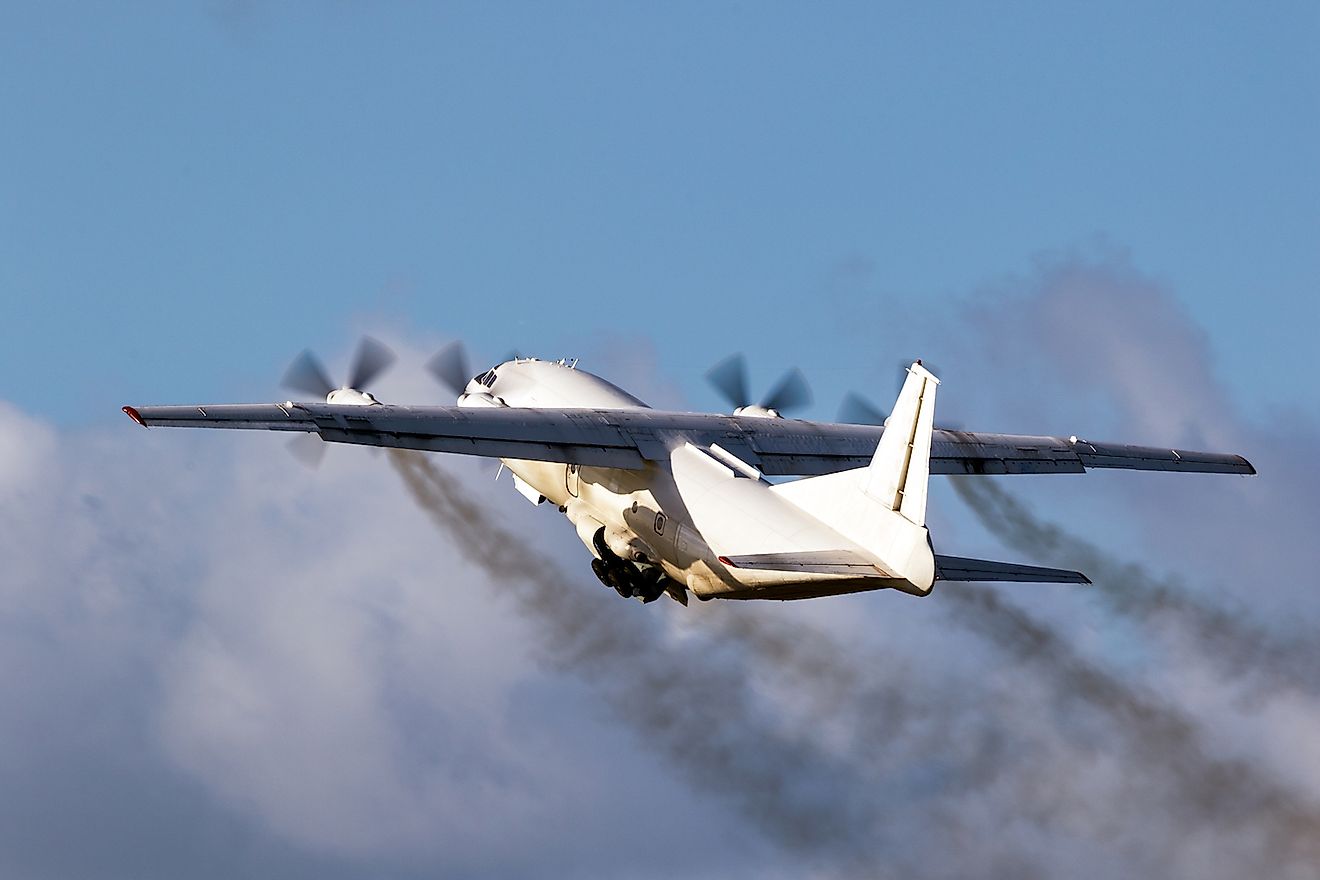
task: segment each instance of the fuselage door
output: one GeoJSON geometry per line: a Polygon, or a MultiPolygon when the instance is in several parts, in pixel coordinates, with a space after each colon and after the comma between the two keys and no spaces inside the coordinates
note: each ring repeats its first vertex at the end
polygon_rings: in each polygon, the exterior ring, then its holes
{"type": "Polygon", "coordinates": [[[570,496],[574,497],[578,497],[580,488],[580,466],[576,464],[568,464],[566,467],[566,489],[570,496]]]}

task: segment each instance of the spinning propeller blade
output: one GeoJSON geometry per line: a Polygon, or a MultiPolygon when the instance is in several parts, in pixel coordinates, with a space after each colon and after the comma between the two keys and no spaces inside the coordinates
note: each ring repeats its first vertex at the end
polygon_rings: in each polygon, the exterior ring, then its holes
{"type": "Polygon", "coordinates": [[[472,375],[469,371],[468,360],[463,342],[454,341],[441,348],[426,364],[427,370],[443,385],[453,392],[456,397],[462,395],[472,375]]]}
{"type": "MultiPolygon", "coordinates": [[[[363,336],[358,344],[348,382],[342,387],[363,391],[379,377],[395,360],[393,352],[382,343],[369,336],[363,336]]],[[[304,350],[290,365],[280,383],[285,387],[310,394],[322,399],[340,387],[333,383],[320,360],[309,350],[304,350]]]]}
{"type": "Polygon", "coordinates": [[[285,445],[290,454],[302,464],[312,470],[317,469],[323,461],[327,447],[318,434],[306,433],[294,437],[285,445]]]}
{"type": "Polygon", "coordinates": [[[395,355],[387,346],[372,337],[363,335],[359,343],[350,373],[348,388],[364,391],[383,372],[395,361],[395,355]]]}
{"type": "Polygon", "coordinates": [[[772,409],[781,413],[795,409],[800,409],[809,405],[812,399],[811,392],[801,371],[793,367],[780,381],[764,399],[760,405],[767,409],[772,409]]]}
{"type": "Polygon", "coordinates": [[[870,401],[855,392],[848,392],[842,401],[837,418],[842,423],[883,426],[888,414],[870,401]]]}
{"type": "Polygon", "coordinates": [[[746,357],[741,353],[736,353],[724,359],[706,373],[707,380],[724,398],[736,410],[751,406],[782,413],[809,405],[813,398],[802,372],[796,368],[790,369],[761,401],[754,403],[751,396],[746,357]]]}
{"type": "Polygon", "coordinates": [[[335,387],[328,377],[318,358],[309,350],[304,350],[293,362],[287,370],[281,381],[282,386],[310,394],[323,400],[335,387]]]}
{"type": "Polygon", "coordinates": [[[706,377],[709,382],[730,404],[735,410],[751,404],[748,376],[745,356],[741,353],[736,353],[726,358],[707,372],[706,377]]]}

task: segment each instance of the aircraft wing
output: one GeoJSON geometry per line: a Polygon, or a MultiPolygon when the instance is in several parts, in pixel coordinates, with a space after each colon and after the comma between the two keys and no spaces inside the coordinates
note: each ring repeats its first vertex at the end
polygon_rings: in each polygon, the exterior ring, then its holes
{"type": "MultiPolygon", "coordinates": [[[[869,465],[884,428],[873,426],[638,409],[558,409],[479,407],[346,406],[321,403],[124,407],[124,411],[141,425],[316,432],[326,441],[507,458],[562,462],[588,466],[640,469],[649,461],[668,461],[670,449],[684,442],[718,447],[769,475],[820,475],[869,465]]],[[[1091,468],[1254,474],[1254,467],[1239,455],[1091,442],[1074,438],[982,433],[936,429],[932,438],[931,474],[1082,473],[1091,468]]]]}

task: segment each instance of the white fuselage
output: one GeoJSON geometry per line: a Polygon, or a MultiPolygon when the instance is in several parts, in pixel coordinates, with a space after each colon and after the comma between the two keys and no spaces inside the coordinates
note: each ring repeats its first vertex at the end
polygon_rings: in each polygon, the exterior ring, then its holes
{"type": "MultiPolygon", "coordinates": [[[[708,544],[707,534],[722,549],[765,542],[767,534],[806,548],[822,524],[782,497],[749,466],[718,450],[703,450],[680,442],[667,462],[648,462],[642,470],[590,467],[540,461],[503,460],[514,475],[518,490],[533,502],[549,501],[557,506],[574,525],[584,544],[597,556],[601,555],[595,544],[601,531],[610,551],[622,559],[644,566],[657,566],[699,598],[791,598],[875,589],[879,586],[910,587],[901,577],[880,585],[874,576],[864,579],[846,575],[742,569],[725,563],[708,544]],[[673,475],[677,465],[687,474],[697,471],[703,516],[695,516],[673,475]]],[[[646,409],[646,404],[600,377],[561,362],[521,359],[501,364],[471,380],[457,402],[461,406],[492,406],[588,409],[646,409]]]]}

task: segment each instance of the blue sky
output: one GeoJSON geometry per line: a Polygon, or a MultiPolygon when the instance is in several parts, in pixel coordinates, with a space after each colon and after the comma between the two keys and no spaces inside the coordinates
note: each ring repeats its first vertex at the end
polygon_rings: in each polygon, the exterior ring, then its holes
{"type": "Polygon", "coordinates": [[[900,322],[868,309],[866,335],[840,341],[848,306],[821,296],[841,283],[860,301],[943,308],[1028,271],[1042,253],[1124,252],[1132,265],[1165,284],[1215,342],[1216,368],[1251,406],[1320,405],[1312,332],[1320,315],[1320,66],[1315,63],[1320,16],[1313,4],[1014,4],[851,5],[407,4],[217,2],[212,4],[9,4],[0,38],[0,317],[7,334],[0,360],[13,401],[64,424],[105,421],[121,403],[273,399],[281,369],[304,346],[341,353],[362,328],[390,325],[467,340],[490,359],[512,347],[549,356],[584,354],[605,339],[651,339],[664,371],[701,405],[715,405],[699,374],[731,348],[746,349],[765,383],[786,363],[799,363],[816,382],[824,416],[834,405],[833,385],[891,385],[892,362],[911,355],[900,322]]]}

